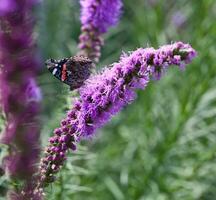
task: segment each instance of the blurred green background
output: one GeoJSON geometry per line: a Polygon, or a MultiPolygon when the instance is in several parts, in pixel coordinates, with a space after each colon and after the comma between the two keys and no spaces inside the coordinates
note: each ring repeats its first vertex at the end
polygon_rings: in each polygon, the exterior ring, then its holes
{"type": "MultiPolygon", "coordinates": [[[[216,51],[216,0],[211,0],[124,0],[124,7],[119,25],[111,29],[109,33],[105,35],[105,45],[102,51],[102,56],[99,68],[118,60],[122,51],[130,51],[140,47],[152,46],[157,48],[161,45],[175,41],[189,42],[198,52],[198,56],[183,73],[173,67],[162,80],[151,82],[145,91],[138,91],[137,100],[126,108],[105,127],[91,140],[82,142],[75,153],[70,153],[68,161],[59,175],[56,182],[46,189],[48,200],[134,200],[216,200],[216,87],[216,69],[215,65],[216,51]]],[[[44,0],[36,10],[37,22],[35,33],[37,38],[42,59],[67,57],[76,54],[78,38],[80,33],[79,6],[78,0],[44,0]]],[[[65,115],[65,111],[71,106],[71,101],[76,94],[68,92],[68,87],[63,85],[50,74],[43,65],[38,81],[43,91],[43,112],[41,116],[43,127],[41,139],[44,147],[55,126],[59,126],[60,119],[65,115]]]]}

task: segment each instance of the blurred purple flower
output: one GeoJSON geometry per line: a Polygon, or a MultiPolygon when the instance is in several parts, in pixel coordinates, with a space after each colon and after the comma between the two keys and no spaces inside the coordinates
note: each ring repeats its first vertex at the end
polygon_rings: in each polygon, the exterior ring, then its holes
{"type": "Polygon", "coordinates": [[[103,33],[107,32],[108,28],[117,24],[122,4],[121,0],[80,0],[81,8],[82,6],[81,15],[81,19],[82,25],[91,25],[95,28],[96,28],[99,33],[103,33]]]}
{"type": "Polygon", "coordinates": [[[82,29],[81,27],[82,32],[80,36],[80,42],[79,47],[81,51],[80,54],[84,55],[88,57],[96,62],[98,62],[100,55],[101,46],[103,45],[103,40],[101,36],[102,34],[107,32],[110,27],[115,25],[119,22],[118,21],[122,6],[122,4],[121,0],[80,0],[81,8],[81,17],[82,29]]]}
{"type": "Polygon", "coordinates": [[[153,6],[157,5],[158,1],[159,0],[147,0],[147,3],[152,6],[153,6]]]}
{"type": "Polygon", "coordinates": [[[17,6],[15,1],[13,0],[0,0],[0,16],[3,16],[8,13],[12,12],[16,9],[16,5],[17,6]]]}
{"type": "Polygon", "coordinates": [[[36,166],[39,156],[39,140],[40,126],[38,118],[37,118],[40,111],[40,103],[41,97],[40,90],[35,81],[39,65],[38,61],[35,55],[36,53],[32,35],[33,31],[32,7],[36,0],[0,0],[2,4],[0,8],[2,12],[1,13],[0,19],[4,24],[3,28],[0,32],[0,62],[1,66],[0,81],[1,86],[0,91],[2,108],[5,113],[7,122],[6,127],[2,136],[1,141],[10,147],[9,155],[4,160],[4,169],[8,172],[12,179],[23,181],[25,187],[23,191],[9,191],[14,194],[19,198],[9,197],[12,199],[29,199],[34,197],[30,190],[33,186],[32,178],[37,169],[36,166]]]}
{"type": "Polygon", "coordinates": [[[182,27],[182,26],[186,21],[187,19],[185,15],[180,11],[175,12],[172,16],[172,22],[175,27],[178,28],[182,27]]]}
{"type": "Polygon", "coordinates": [[[157,50],[153,48],[142,49],[141,48],[133,52],[129,55],[125,54],[121,57],[119,62],[113,64],[111,68],[107,68],[101,73],[90,78],[80,90],[80,99],[76,101],[75,105],[68,113],[66,118],[62,120],[60,128],[55,129],[54,134],[56,135],[49,139],[50,144],[45,151],[45,157],[41,160],[40,169],[40,180],[37,189],[42,188],[55,180],[55,175],[60,169],[66,159],[66,154],[69,149],[74,150],[76,149],[76,142],[83,138],[92,137],[96,130],[108,122],[112,116],[119,112],[123,107],[132,102],[135,98],[135,89],[145,89],[151,77],[159,79],[171,65],[177,65],[182,69],[184,65],[190,62],[196,55],[195,50],[190,45],[178,42],[173,44],[163,46],[157,50]]]}
{"type": "Polygon", "coordinates": [[[38,87],[34,79],[32,77],[30,80],[29,78],[29,83],[25,93],[26,93],[26,98],[29,103],[34,102],[40,102],[42,100],[42,96],[40,88],[38,87]]]}

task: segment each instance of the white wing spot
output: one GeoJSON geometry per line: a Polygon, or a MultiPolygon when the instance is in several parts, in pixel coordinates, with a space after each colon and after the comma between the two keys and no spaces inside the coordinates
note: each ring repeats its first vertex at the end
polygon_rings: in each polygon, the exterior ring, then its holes
{"type": "Polygon", "coordinates": [[[56,68],[55,68],[52,73],[54,76],[56,74],[57,70],[56,68]]]}

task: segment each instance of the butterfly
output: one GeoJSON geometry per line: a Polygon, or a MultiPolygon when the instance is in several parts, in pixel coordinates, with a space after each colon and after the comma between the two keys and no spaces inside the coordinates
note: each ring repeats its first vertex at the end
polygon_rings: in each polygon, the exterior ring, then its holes
{"type": "Polygon", "coordinates": [[[50,72],[58,79],[62,82],[70,86],[70,90],[73,90],[78,88],[82,86],[85,80],[88,79],[91,73],[91,69],[93,65],[93,62],[88,58],[84,56],[72,56],[74,57],[59,59],[61,60],[51,59],[53,58],[49,59],[45,62],[45,64],[50,72]]]}

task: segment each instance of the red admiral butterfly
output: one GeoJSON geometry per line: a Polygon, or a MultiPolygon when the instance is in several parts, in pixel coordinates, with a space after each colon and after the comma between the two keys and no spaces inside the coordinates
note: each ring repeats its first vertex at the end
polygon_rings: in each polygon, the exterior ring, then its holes
{"type": "Polygon", "coordinates": [[[49,71],[58,79],[64,83],[70,86],[70,90],[73,90],[78,88],[82,86],[85,80],[88,79],[91,73],[91,70],[93,63],[89,58],[82,56],[73,56],[75,57],[60,59],[62,60],[48,59],[45,63],[49,71]]]}

